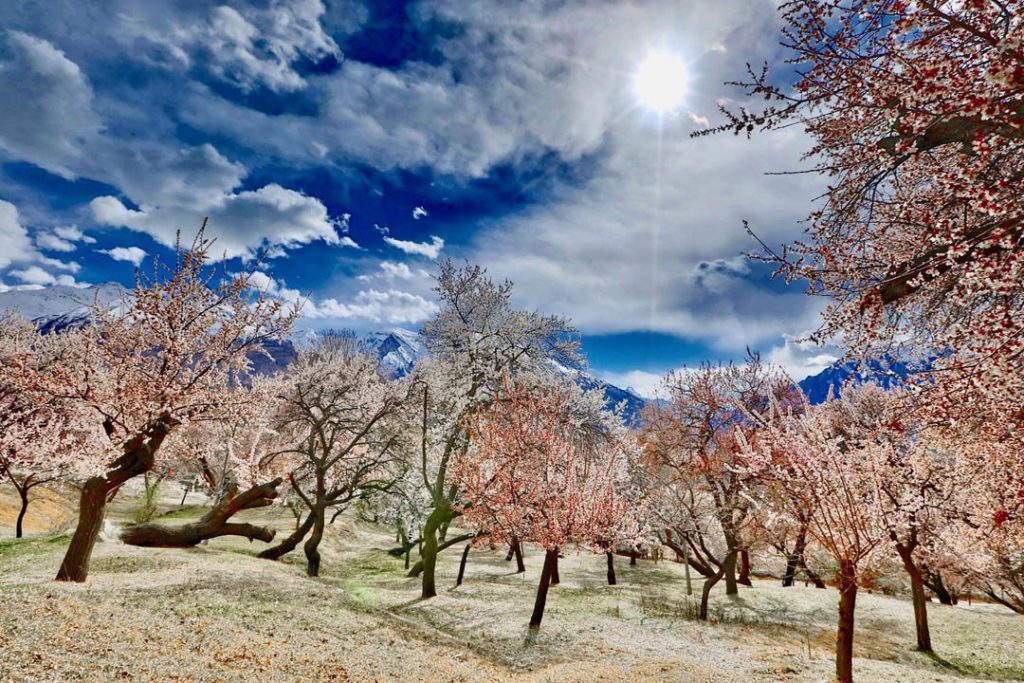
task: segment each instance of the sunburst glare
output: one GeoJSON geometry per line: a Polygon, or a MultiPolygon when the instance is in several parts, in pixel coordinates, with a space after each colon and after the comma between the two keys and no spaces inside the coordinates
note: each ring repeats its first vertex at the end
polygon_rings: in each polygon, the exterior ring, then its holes
{"type": "Polygon", "coordinates": [[[640,106],[660,114],[665,114],[676,110],[684,103],[689,75],[687,67],[679,55],[668,51],[660,51],[649,54],[639,66],[634,77],[633,83],[635,96],[640,106]]]}

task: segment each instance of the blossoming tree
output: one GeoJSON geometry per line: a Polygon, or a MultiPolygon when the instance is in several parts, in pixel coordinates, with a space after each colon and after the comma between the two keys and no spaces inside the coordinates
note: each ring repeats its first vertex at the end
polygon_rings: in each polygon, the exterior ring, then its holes
{"type": "Polygon", "coordinates": [[[157,263],[151,277],[138,276],[136,288],[113,311],[95,305],[92,323],[83,330],[73,357],[40,373],[37,384],[49,394],[85,407],[108,436],[108,446],[82,455],[95,473],[82,488],[78,523],[57,576],[58,580],[85,581],[93,545],[101,525],[108,498],[129,480],[152,469],[168,436],[184,423],[228,418],[233,402],[246,399],[228,390],[250,367],[249,354],[263,352],[262,342],[285,335],[297,315],[297,309],[251,289],[248,272],[233,277],[207,266],[212,244],[201,229],[190,248],[178,248],[175,262],[169,266],[157,263]]]}
{"type": "Polygon", "coordinates": [[[454,473],[460,492],[458,508],[480,537],[491,543],[532,542],[545,548],[545,559],[529,628],[538,629],[542,621],[548,589],[556,569],[559,550],[574,546],[589,546],[606,553],[600,539],[623,539],[623,531],[636,528],[629,523],[635,512],[620,491],[623,457],[617,445],[589,432],[573,419],[569,393],[564,390],[531,388],[526,385],[505,383],[505,389],[495,401],[469,418],[469,427],[473,445],[455,464],[454,473]]]}

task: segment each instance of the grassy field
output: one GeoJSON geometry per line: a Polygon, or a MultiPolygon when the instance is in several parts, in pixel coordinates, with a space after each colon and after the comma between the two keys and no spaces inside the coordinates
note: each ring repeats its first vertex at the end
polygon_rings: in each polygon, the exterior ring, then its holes
{"type": "MultiPolygon", "coordinates": [[[[21,541],[9,540],[10,527],[0,530],[0,676],[1,681],[253,681],[824,681],[830,678],[837,594],[833,589],[782,588],[772,581],[760,581],[731,598],[716,586],[711,605],[712,623],[695,622],[679,564],[640,562],[635,568],[617,558],[619,586],[605,586],[604,558],[585,554],[562,559],[560,586],[552,588],[542,629],[531,637],[526,628],[543,554],[528,546],[526,575],[517,574],[501,553],[473,549],[463,586],[453,587],[461,546],[441,555],[437,598],[420,601],[418,580],[406,578],[401,561],[385,553],[394,538],[383,529],[350,520],[338,520],[324,541],[324,575],[316,580],[305,577],[301,551],[276,564],[253,557],[261,544],[224,538],[190,550],[140,549],[113,542],[98,543],[86,585],[58,584],[52,581],[68,537],[41,532],[21,541]]],[[[858,602],[855,674],[860,681],[1024,680],[1024,618],[990,606],[929,606],[936,657],[914,652],[912,609],[907,600],[863,593],[858,602]]],[[[287,528],[292,520],[260,511],[247,517],[287,528]]],[[[127,497],[114,506],[112,521],[128,519],[132,501],[127,497]]],[[[197,506],[163,518],[178,524],[202,513],[197,506]]]]}

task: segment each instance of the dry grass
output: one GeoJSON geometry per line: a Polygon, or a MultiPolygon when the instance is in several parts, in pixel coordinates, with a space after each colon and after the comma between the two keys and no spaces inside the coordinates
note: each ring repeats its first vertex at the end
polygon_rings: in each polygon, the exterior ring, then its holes
{"type": "MultiPolygon", "coordinates": [[[[680,567],[672,563],[632,566],[618,558],[619,587],[605,586],[603,556],[570,556],[561,561],[562,584],[551,591],[543,628],[531,638],[526,628],[542,556],[535,549],[527,553],[527,574],[518,576],[500,552],[472,550],[465,584],[453,588],[460,548],[445,552],[439,565],[437,598],[420,601],[418,580],[405,578],[401,561],[386,554],[393,537],[370,525],[339,520],[324,542],[324,576],[315,580],[305,577],[300,551],[279,564],[256,559],[245,540],[222,539],[191,550],[150,550],[109,543],[98,544],[89,581],[83,586],[51,582],[67,538],[46,536],[0,545],[0,681],[112,680],[266,681],[730,681],[825,681],[831,674],[836,592],[800,587],[786,589],[762,580],[731,599],[716,589],[712,603],[713,624],[693,622],[680,567]]],[[[931,625],[939,659],[913,652],[913,616],[908,601],[864,593],[858,603],[856,675],[862,681],[1024,680],[1023,619],[1002,610],[931,606],[931,625]]],[[[287,528],[290,519],[263,514],[255,518],[287,528]]],[[[126,515],[132,501],[124,500],[112,515],[126,515]]],[[[196,509],[164,519],[185,519],[202,513],[196,509]]]]}

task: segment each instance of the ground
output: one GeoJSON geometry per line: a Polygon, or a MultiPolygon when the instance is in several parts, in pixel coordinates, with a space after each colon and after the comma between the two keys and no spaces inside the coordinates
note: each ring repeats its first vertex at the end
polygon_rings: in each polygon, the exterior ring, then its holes
{"type": "MultiPolygon", "coordinates": [[[[55,492],[29,526],[32,537],[13,541],[8,516],[0,513],[0,675],[2,681],[589,681],[827,681],[831,674],[837,593],[801,586],[783,589],[776,581],[758,580],[731,599],[716,587],[711,603],[712,624],[695,622],[680,564],[642,561],[635,567],[617,557],[618,587],[605,585],[605,558],[588,554],[570,555],[561,561],[561,585],[552,589],[542,628],[532,637],[526,629],[542,558],[539,549],[527,547],[527,574],[516,574],[501,552],[473,549],[463,586],[453,587],[461,546],[443,553],[438,572],[438,597],[419,601],[419,581],[405,577],[402,561],[387,554],[394,537],[375,525],[343,517],[332,527],[324,543],[324,577],[306,578],[300,550],[280,563],[254,558],[262,544],[224,538],[189,550],[136,548],[110,541],[97,543],[88,583],[79,586],[52,582],[68,536],[44,530],[48,514],[62,520],[61,494],[55,492]]],[[[855,673],[858,681],[907,681],[1024,680],[1024,619],[994,606],[929,606],[936,657],[915,653],[912,610],[906,599],[862,593],[858,600],[855,673]]],[[[246,516],[287,529],[291,521],[287,513],[260,511],[246,516]]],[[[130,515],[132,497],[124,495],[108,516],[116,525],[130,515]]],[[[187,507],[162,517],[172,524],[200,515],[202,507],[187,507]]],[[[181,492],[163,501],[173,508],[181,492]]]]}

